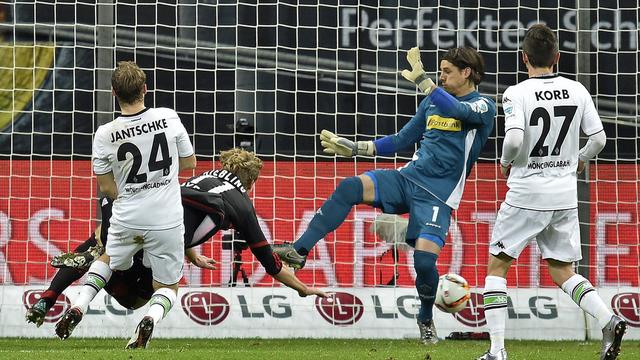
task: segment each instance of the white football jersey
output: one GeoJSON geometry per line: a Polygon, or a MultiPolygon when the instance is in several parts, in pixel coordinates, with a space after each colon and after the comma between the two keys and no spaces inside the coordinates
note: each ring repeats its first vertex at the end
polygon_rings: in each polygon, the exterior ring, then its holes
{"type": "Polygon", "coordinates": [[[508,88],[503,95],[503,109],[505,116],[505,132],[525,130],[522,147],[513,162],[507,184],[509,188],[505,201],[512,206],[535,210],[556,210],[577,208],[577,174],[580,128],[587,135],[592,135],[603,130],[602,123],[589,93],[581,83],[556,75],[551,75],[543,77],[531,78],[508,88]]]}
{"type": "Polygon", "coordinates": [[[111,222],[130,228],[154,230],[168,229],[183,224],[183,212],[178,178],[179,166],[179,157],[190,157],[194,152],[187,133],[175,111],[167,108],[148,108],[134,115],[121,116],[109,123],[100,126],[96,132],[93,144],[93,170],[98,175],[113,172],[118,191],[118,198],[114,201],[111,222]]]}

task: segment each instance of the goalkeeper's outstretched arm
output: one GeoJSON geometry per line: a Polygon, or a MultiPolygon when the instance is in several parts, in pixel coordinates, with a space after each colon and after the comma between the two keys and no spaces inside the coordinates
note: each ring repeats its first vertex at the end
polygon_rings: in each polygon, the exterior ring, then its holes
{"type": "MultiPolygon", "coordinates": [[[[327,130],[322,130],[320,137],[324,153],[332,155],[336,154],[346,157],[350,157],[360,155],[372,156],[376,154],[387,155],[394,154],[397,150],[397,146],[391,136],[384,137],[375,141],[357,141],[355,142],[339,136],[327,130]]],[[[402,76],[417,85],[425,94],[429,95],[436,87],[435,83],[429,78],[424,70],[420,57],[419,48],[415,47],[408,51],[407,59],[413,70],[402,70],[402,76]]]]}

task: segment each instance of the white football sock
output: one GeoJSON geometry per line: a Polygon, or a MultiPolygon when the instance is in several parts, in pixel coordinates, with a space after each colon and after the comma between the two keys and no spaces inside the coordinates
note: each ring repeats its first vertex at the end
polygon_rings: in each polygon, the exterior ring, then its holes
{"type": "Polygon", "coordinates": [[[148,311],[146,315],[152,317],[154,321],[154,325],[158,323],[170,310],[177,299],[177,295],[175,291],[171,289],[167,288],[161,288],[156,290],[150,300],[150,306],[148,311]]]}
{"type": "Polygon", "coordinates": [[[483,292],[484,302],[484,310],[485,316],[489,330],[491,341],[490,354],[497,354],[504,346],[505,331],[507,314],[507,299],[506,286],[507,282],[505,278],[494,276],[487,276],[485,279],[485,287],[483,292]]]}
{"type": "Polygon", "coordinates": [[[93,262],[88,271],[86,279],[79,296],[72,306],[80,308],[81,312],[85,314],[90,303],[99,291],[104,287],[111,277],[112,271],[108,264],[98,260],[93,262]]]}
{"type": "Polygon", "coordinates": [[[600,297],[591,283],[585,278],[578,274],[576,274],[563,283],[561,287],[564,292],[567,293],[578,306],[597,320],[601,329],[605,327],[610,320],[613,314],[600,297]]]}

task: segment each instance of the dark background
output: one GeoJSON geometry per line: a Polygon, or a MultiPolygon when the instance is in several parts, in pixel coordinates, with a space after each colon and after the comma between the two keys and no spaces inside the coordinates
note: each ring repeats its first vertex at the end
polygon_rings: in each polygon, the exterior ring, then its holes
{"type": "MultiPolygon", "coordinates": [[[[216,1],[177,5],[175,1],[120,2],[116,5],[97,7],[93,1],[41,1],[36,2],[4,3],[0,7],[5,16],[0,28],[6,45],[45,42],[56,44],[55,66],[43,88],[34,96],[32,105],[0,133],[0,154],[31,157],[90,158],[92,135],[100,122],[95,89],[101,89],[96,69],[103,55],[111,61],[135,60],[148,75],[147,106],[174,107],[191,135],[198,156],[210,158],[219,151],[235,146],[248,146],[263,156],[323,160],[317,134],[326,128],[352,139],[365,140],[396,132],[410,119],[422,97],[397,73],[407,66],[405,56],[408,49],[419,44],[426,70],[435,78],[440,54],[449,47],[466,45],[479,48],[486,62],[486,75],[479,91],[498,100],[506,87],[527,78],[518,54],[519,40],[530,23],[542,21],[558,31],[561,51],[560,74],[580,81],[590,89],[605,125],[609,141],[599,159],[638,162],[638,103],[640,98],[638,70],[638,1],[590,1],[591,10],[579,14],[587,29],[581,30],[574,1],[385,1],[381,8],[378,1],[216,1]],[[113,30],[112,47],[97,50],[98,38],[107,27],[113,30]],[[104,23],[104,13],[111,14],[111,23],[104,23]]],[[[494,132],[480,158],[490,162],[497,158],[504,132],[500,115],[494,132]]]]}

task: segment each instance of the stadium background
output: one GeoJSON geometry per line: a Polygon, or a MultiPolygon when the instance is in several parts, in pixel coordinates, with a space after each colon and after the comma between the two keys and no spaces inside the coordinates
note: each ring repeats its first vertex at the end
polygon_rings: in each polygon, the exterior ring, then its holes
{"type": "MultiPolygon", "coordinates": [[[[437,56],[450,46],[469,45],[478,48],[487,62],[486,77],[479,91],[498,100],[507,86],[526,79],[526,72],[518,57],[519,37],[530,22],[544,21],[558,31],[561,51],[560,74],[581,81],[592,93],[610,140],[579,186],[584,259],[577,269],[596,285],[632,295],[621,312],[640,312],[638,245],[640,236],[638,217],[638,102],[640,98],[638,71],[638,2],[592,1],[536,1],[386,1],[383,7],[374,1],[286,1],[276,2],[236,1],[136,2],[15,1],[0,5],[0,129],[0,281],[5,285],[41,287],[55,274],[47,259],[84,241],[95,225],[97,188],[90,171],[91,139],[98,125],[112,119],[117,107],[110,94],[109,79],[117,60],[135,60],[148,75],[146,105],[176,108],[192,138],[202,171],[216,166],[214,154],[235,145],[254,149],[267,163],[253,198],[270,241],[293,241],[339,180],[371,168],[394,168],[409,160],[411,150],[394,157],[342,161],[322,155],[317,135],[323,128],[360,141],[395,132],[411,118],[420,98],[412,87],[397,75],[405,65],[405,50],[419,44],[426,69],[436,77],[437,56]]],[[[395,259],[389,246],[367,231],[375,212],[360,206],[343,226],[321,243],[308,267],[298,273],[301,279],[317,286],[356,290],[394,285],[411,293],[413,281],[412,257],[402,250],[395,259]]],[[[503,133],[501,116],[467,185],[460,210],[456,212],[445,251],[439,261],[439,271],[461,273],[474,286],[481,285],[486,270],[487,244],[495,214],[506,189],[495,168],[503,133]]],[[[216,241],[203,246],[202,252],[222,261],[220,269],[212,272],[188,268],[183,284],[194,287],[227,286],[231,273],[232,254],[216,241]]],[[[553,287],[535,247],[524,253],[508,283],[532,289],[553,287]]],[[[247,251],[242,257],[249,281],[269,288],[272,283],[247,251]]]]}

